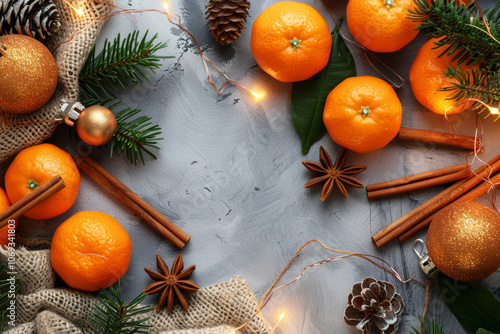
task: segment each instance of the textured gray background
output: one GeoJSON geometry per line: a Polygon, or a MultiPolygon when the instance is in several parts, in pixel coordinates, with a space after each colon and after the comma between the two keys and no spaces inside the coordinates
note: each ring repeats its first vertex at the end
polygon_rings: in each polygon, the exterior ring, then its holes
{"type": "MultiPolygon", "coordinates": [[[[251,26],[254,19],[276,0],[253,0],[243,36],[231,46],[220,46],[211,36],[205,22],[205,1],[170,0],[170,10],[182,16],[184,26],[194,34],[204,52],[230,76],[251,88],[265,91],[266,97],[258,102],[236,85],[230,85],[218,96],[207,81],[201,60],[188,36],[169,24],[165,16],[155,13],[137,14],[137,23],[131,15],[114,17],[107,22],[99,40],[101,46],[106,36],[112,38],[120,31],[123,35],[135,29],[159,34],[159,40],[168,42],[169,47],[160,54],[176,56],[161,62],[165,65],[142,86],[132,87],[122,94],[124,105],[141,109],[163,128],[163,139],[157,161],[148,158],[145,166],[133,166],[124,158],[109,159],[107,149],[93,149],[92,156],[193,237],[182,252],[186,266],[196,263],[197,269],[191,278],[201,286],[217,283],[238,274],[246,279],[259,299],[287,262],[304,242],[315,237],[334,248],[379,256],[390,262],[405,279],[412,278],[425,282],[411,247],[412,239],[404,243],[394,242],[379,250],[371,242],[371,235],[444,189],[434,188],[370,202],[366,198],[365,190],[348,188],[349,200],[342,199],[336,190],[326,202],[320,202],[320,189],[304,189],[303,185],[313,175],[302,166],[301,160],[318,160],[318,146],[323,145],[334,158],[342,150],[325,134],[306,156],[301,155],[299,135],[295,129],[290,112],[291,85],[274,80],[257,66],[250,49],[251,26]]],[[[272,325],[283,310],[287,316],[277,333],[358,333],[341,321],[347,296],[353,284],[368,276],[393,282],[406,301],[406,306],[400,332],[409,334],[411,326],[418,326],[418,316],[422,313],[425,290],[414,282],[402,286],[391,276],[363,260],[352,258],[310,269],[297,283],[278,291],[263,312],[272,325]]],[[[72,214],[82,210],[97,210],[111,214],[128,230],[133,242],[132,260],[127,274],[122,281],[127,298],[135,296],[151,282],[142,267],[155,268],[155,253],[161,254],[169,265],[179,252],[83,174],[80,194],[74,207],[64,215],[49,222],[39,222],[21,227],[33,237],[50,237],[57,226],[72,214]]],[[[366,154],[348,153],[347,163],[369,166],[359,177],[365,185],[464,162],[465,151],[391,142],[386,148],[366,154]]],[[[403,104],[403,126],[448,132],[447,121],[419,105],[412,93],[408,78],[408,71],[418,49],[427,39],[419,35],[410,45],[395,53],[380,56],[406,79],[406,84],[397,93],[403,104]]],[[[335,255],[315,245],[309,247],[290,268],[280,282],[285,283],[297,276],[305,266],[335,255]]],[[[443,322],[447,333],[465,333],[437,295],[432,295],[428,316],[443,322]]],[[[486,157],[498,154],[499,122],[483,121],[486,157]]],[[[449,117],[458,134],[474,135],[475,117],[471,112],[449,117]]],[[[365,60],[362,52],[348,44],[355,57],[359,75],[378,75],[365,60]]],[[[161,1],[118,0],[117,5],[128,8],[161,8],[161,1]]],[[[61,127],[51,141],[70,151],[82,144],[68,144],[67,127],[61,127]]],[[[346,1],[326,1],[336,15],[345,14],[346,1]]],[[[319,0],[304,1],[319,10],[333,29],[333,22],[319,0]]],[[[486,281],[499,294],[499,275],[486,281]]],[[[478,0],[482,8],[492,7],[495,1],[478,0]]],[[[224,81],[213,71],[219,87],[224,81]]],[[[157,302],[158,295],[147,299],[150,303],[157,302]]],[[[342,29],[348,34],[345,20],[342,29]]]]}

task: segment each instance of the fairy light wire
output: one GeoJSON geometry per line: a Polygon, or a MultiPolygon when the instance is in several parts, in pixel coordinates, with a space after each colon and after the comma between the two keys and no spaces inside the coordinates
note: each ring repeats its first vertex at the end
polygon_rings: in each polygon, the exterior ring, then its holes
{"type": "MultiPolygon", "coordinates": [[[[237,81],[229,78],[224,72],[207,57],[201,49],[195,37],[186,29],[181,24],[181,19],[179,15],[170,13],[168,9],[168,2],[163,1],[165,11],[154,9],[124,9],[105,15],[96,18],[90,21],[86,26],[69,37],[69,39],[58,44],[53,51],[62,45],[71,41],[79,34],[88,29],[93,23],[119,15],[126,14],[132,14],[135,16],[136,13],[151,12],[159,13],[163,15],[166,15],[169,22],[177,27],[187,34],[188,34],[194,43],[202,59],[209,83],[213,86],[217,94],[221,95],[228,83],[233,83],[243,89],[257,98],[261,98],[261,95],[249,89],[249,88],[237,81]],[[207,62],[217,70],[226,80],[219,89],[212,79],[207,62]]],[[[120,8],[116,6],[112,6],[115,8],[120,8]]]]}
{"type": "Polygon", "coordinates": [[[404,280],[398,272],[386,261],[376,256],[368,254],[360,254],[352,252],[334,249],[327,246],[318,239],[313,239],[308,241],[303,245],[301,247],[288,262],[284,268],[269,288],[263,295],[260,301],[257,311],[244,323],[235,329],[235,331],[239,330],[247,326],[262,310],[272,298],[277,291],[294,283],[301,279],[307,271],[311,268],[343,259],[353,257],[357,257],[365,260],[379,268],[394,276],[403,284],[405,284],[412,281],[419,284],[425,288],[425,284],[412,278],[404,280]],[[285,284],[275,287],[279,280],[294,261],[306,247],[308,245],[315,242],[319,244],[322,247],[328,250],[343,254],[339,256],[329,258],[309,265],[303,268],[301,274],[285,284]]]}

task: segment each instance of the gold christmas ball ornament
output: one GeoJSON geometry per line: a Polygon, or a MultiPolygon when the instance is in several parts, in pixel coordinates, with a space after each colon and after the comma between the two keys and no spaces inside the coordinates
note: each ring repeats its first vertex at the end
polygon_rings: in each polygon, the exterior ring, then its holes
{"type": "Polygon", "coordinates": [[[427,235],[427,248],[429,256],[440,271],[451,278],[461,281],[475,281],[480,280],[494,273],[500,266],[500,217],[495,211],[480,203],[471,201],[452,204],[437,213],[430,226],[427,235]]]}
{"type": "Polygon", "coordinates": [[[42,43],[35,39],[24,35],[6,35],[0,37],[0,111],[5,112],[19,114],[29,113],[41,108],[48,102],[54,93],[57,85],[58,75],[56,63],[52,54],[42,43]]]}
{"type": "Polygon", "coordinates": [[[80,114],[76,122],[76,129],[79,136],[83,141],[90,145],[97,146],[103,145],[109,142],[117,131],[117,121],[114,113],[107,108],[102,106],[92,106],[84,109],[80,114]]]}

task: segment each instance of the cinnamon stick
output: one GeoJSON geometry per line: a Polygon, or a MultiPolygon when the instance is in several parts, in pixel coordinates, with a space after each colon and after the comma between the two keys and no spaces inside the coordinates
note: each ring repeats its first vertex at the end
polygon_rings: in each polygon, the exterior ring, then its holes
{"type": "MultiPolygon", "coordinates": [[[[171,242],[180,249],[184,247],[186,243],[184,242],[171,231],[157,220],[148,212],[121,190],[106,177],[102,173],[103,166],[98,170],[88,163],[89,159],[86,159],[78,154],[73,157],[79,168],[106,190],[126,206],[149,225],[153,228],[165,238],[171,242]]],[[[141,198],[140,201],[145,202],[141,198]]]]}
{"type": "Polygon", "coordinates": [[[491,173],[494,173],[500,169],[500,154],[486,165],[482,166],[475,171],[475,176],[459,181],[455,184],[419,207],[415,209],[372,236],[372,240],[378,247],[382,246],[401,235],[446,205],[450,203],[474,187],[491,173]]]}
{"type": "Polygon", "coordinates": [[[52,196],[58,192],[66,186],[60,175],[56,175],[46,183],[37,187],[33,192],[21,199],[4,211],[0,213],[0,228],[2,228],[8,224],[9,220],[17,219],[25,213],[52,196]]]}
{"type": "Polygon", "coordinates": [[[155,209],[120,181],[108,171],[89,156],[82,152],[81,150],[76,153],[81,157],[82,157],[85,162],[95,169],[121,191],[141,207],[147,212],[154,218],[163,225],[169,230],[178,238],[183,242],[186,243],[192,238],[167,218],[155,209]]]}
{"type": "Polygon", "coordinates": [[[426,188],[451,182],[470,177],[473,175],[467,164],[467,168],[461,170],[450,174],[440,176],[433,178],[399,186],[395,187],[391,187],[383,189],[372,191],[367,192],[367,196],[369,200],[376,199],[392,195],[404,193],[426,188]]]}
{"type": "Polygon", "coordinates": [[[437,177],[450,174],[461,171],[469,167],[469,163],[465,163],[456,165],[433,170],[420,173],[388,181],[372,184],[366,186],[366,191],[370,192],[387,188],[399,186],[416,182],[437,177]]]}
{"type": "Polygon", "coordinates": [[[476,142],[475,137],[458,135],[432,131],[415,129],[405,128],[401,128],[397,139],[401,141],[426,143],[444,146],[474,150],[476,142]]]}
{"type": "MultiPolygon", "coordinates": [[[[488,191],[491,187],[491,183],[495,184],[500,183],[500,173],[498,173],[491,177],[489,181],[484,181],[479,185],[456,200],[449,204],[450,205],[454,203],[461,202],[471,201],[475,199],[488,191]]],[[[426,227],[431,224],[433,217],[434,219],[435,213],[409,230],[398,237],[399,241],[404,241],[422,229],[426,227]]]]}

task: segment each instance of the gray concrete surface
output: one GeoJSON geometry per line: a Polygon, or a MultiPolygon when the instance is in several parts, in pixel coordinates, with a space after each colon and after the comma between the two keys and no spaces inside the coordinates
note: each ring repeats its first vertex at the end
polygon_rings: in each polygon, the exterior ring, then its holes
{"type": "MultiPolygon", "coordinates": [[[[108,149],[93,149],[92,156],[192,236],[191,242],[181,251],[186,265],[196,264],[197,268],[192,277],[201,287],[242,275],[259,299],[287,262],[305,241],[316,238],[333,248],[380,256],[391,263],[404,279],[414,278],[426,282],[411,247],[412,240],[402,243],[394,242],[378,250],[371,241],[371,235],[444,189],[439,187],[370,202],[366,198],[365,189],[348,188],[349,200],[342,199],[336,191],[325,203],[320,201],[320,190],[303,189],[303,185],[312,175],[301,164],[302,160],[318,160],[319,145],[323,145],[334,158],[342,149],[325,134],[304,157],[301,152],[299,135],[295,129],[290,112],[291,85],[275,81],[258,67],[250,49],[251,26],[254,19],[276,0],[252,0],[249,18],[242,36],[232,46],[220,46],[211,36],[204,17],[205,1],[170,0],[170,11],[181,15],[183,24],[198,40],[203,51],[232,78],[252,88],[265,91],[266,97],[258,102],[236,85],[230,85],[218,96],[207,81],[202,62],[188,36],[170,24],[165,16],[155,13],[137,14],[137,23],[131,15],[114,17],[107,22],[99,39],[100,46],[106,37],[112,38],[119,32],[125,34],[135,29],[159,34],[159,40],[168,42],[169,47],[160,53],[176,57],[162,61],[163,67],[144,85],[130,88],[121,94],[126,106],[140,108],[163,128],[163,139],[157,160],[147,159],[145,166],[133,166],[124,158],[108,159],[108,149]]],[[[277,333],[297,334],[358,333],[343,322],[342,315],[351,286],[368,276],[393,282],[407,303],[400,333],[409,333],[412,326],[418,326],[418,318],[424,307],[424,289],[415,283],[401,284],[392,276],[362,260],[353,258],[312,268],[296,283],[277,292],[262,312],[273,325],[282,311],[287,313],[277,333]]],[[[87,177],[83,176],[80,194],[74,207],[64,215],[52,221],[27,224],[22,229],[34,237],[50,236],[58,225],[71,215],[82,210],[96,210],[110,213],[128,230],[133,242],[132,260],[122,285],[128,298],[135,296],[151,282],[142,267],[155,268],[155,253],[160,253],[169,264],[179,252],[87,177]]],[[[466,152],[425,145],[406,144],[393,141],[383,149],[365,154],[348,153],[347,163],[369,166],[359,177],[364,185],[463,162],[466,152]]],[[[397,93],[403,104],[403,126],[440,131],[449,131],[446,120],[422,107],[413,96],[408,77],[408,71],[418,49],[427,39],[419,35],[411,44],[396,53],[381,55],[407,82],[397,93]]],[[[293,264],[279,283],[285,283],[299,275],[305,266],[335,255],[312,244],[293,264]]],[[[447,333],[465,333],[439,297],[432,294],[428,315],[443,323],[447,333]]],[[[483,120],[486,157],[499,154],[500,123],[483,120]]],[[[471,112],[449,117],[458,134],[474,135],[475,117],[471,112]]],[[[349,45],[355,57],[359,75],[378,75],[367,63],[361,51],[349,45]]],[[[161,8],[161,1],[117,0],[117,5],[128,8],[161,8]]],[[[72,151],[81,144],[68,142],[68,128],[60,127],[52,141],[72,151]]],[[[327,1],[327,5],[337,15],[345,14],[346,0],[327,1]]],[[[319,0],[304,1],[319,9],[332,29],[333,22],[319,0]]],[[[486,281],[500,295],[499,273],[486,281]]],[[[494,6],[495,0],[477,0],[485,8],[494,6]]],[[[218,86],[224,81],[213,71],[218,86]]],[[[156,303],[158,295],[146,299],[156,303]]],[[[425,238],[425,231],[415,237],[425,238]]],[[[345,21],[342,28],[348,34],[345,21]]],[[[479,199],[487,204],[487,197],[479,199]]]]}

